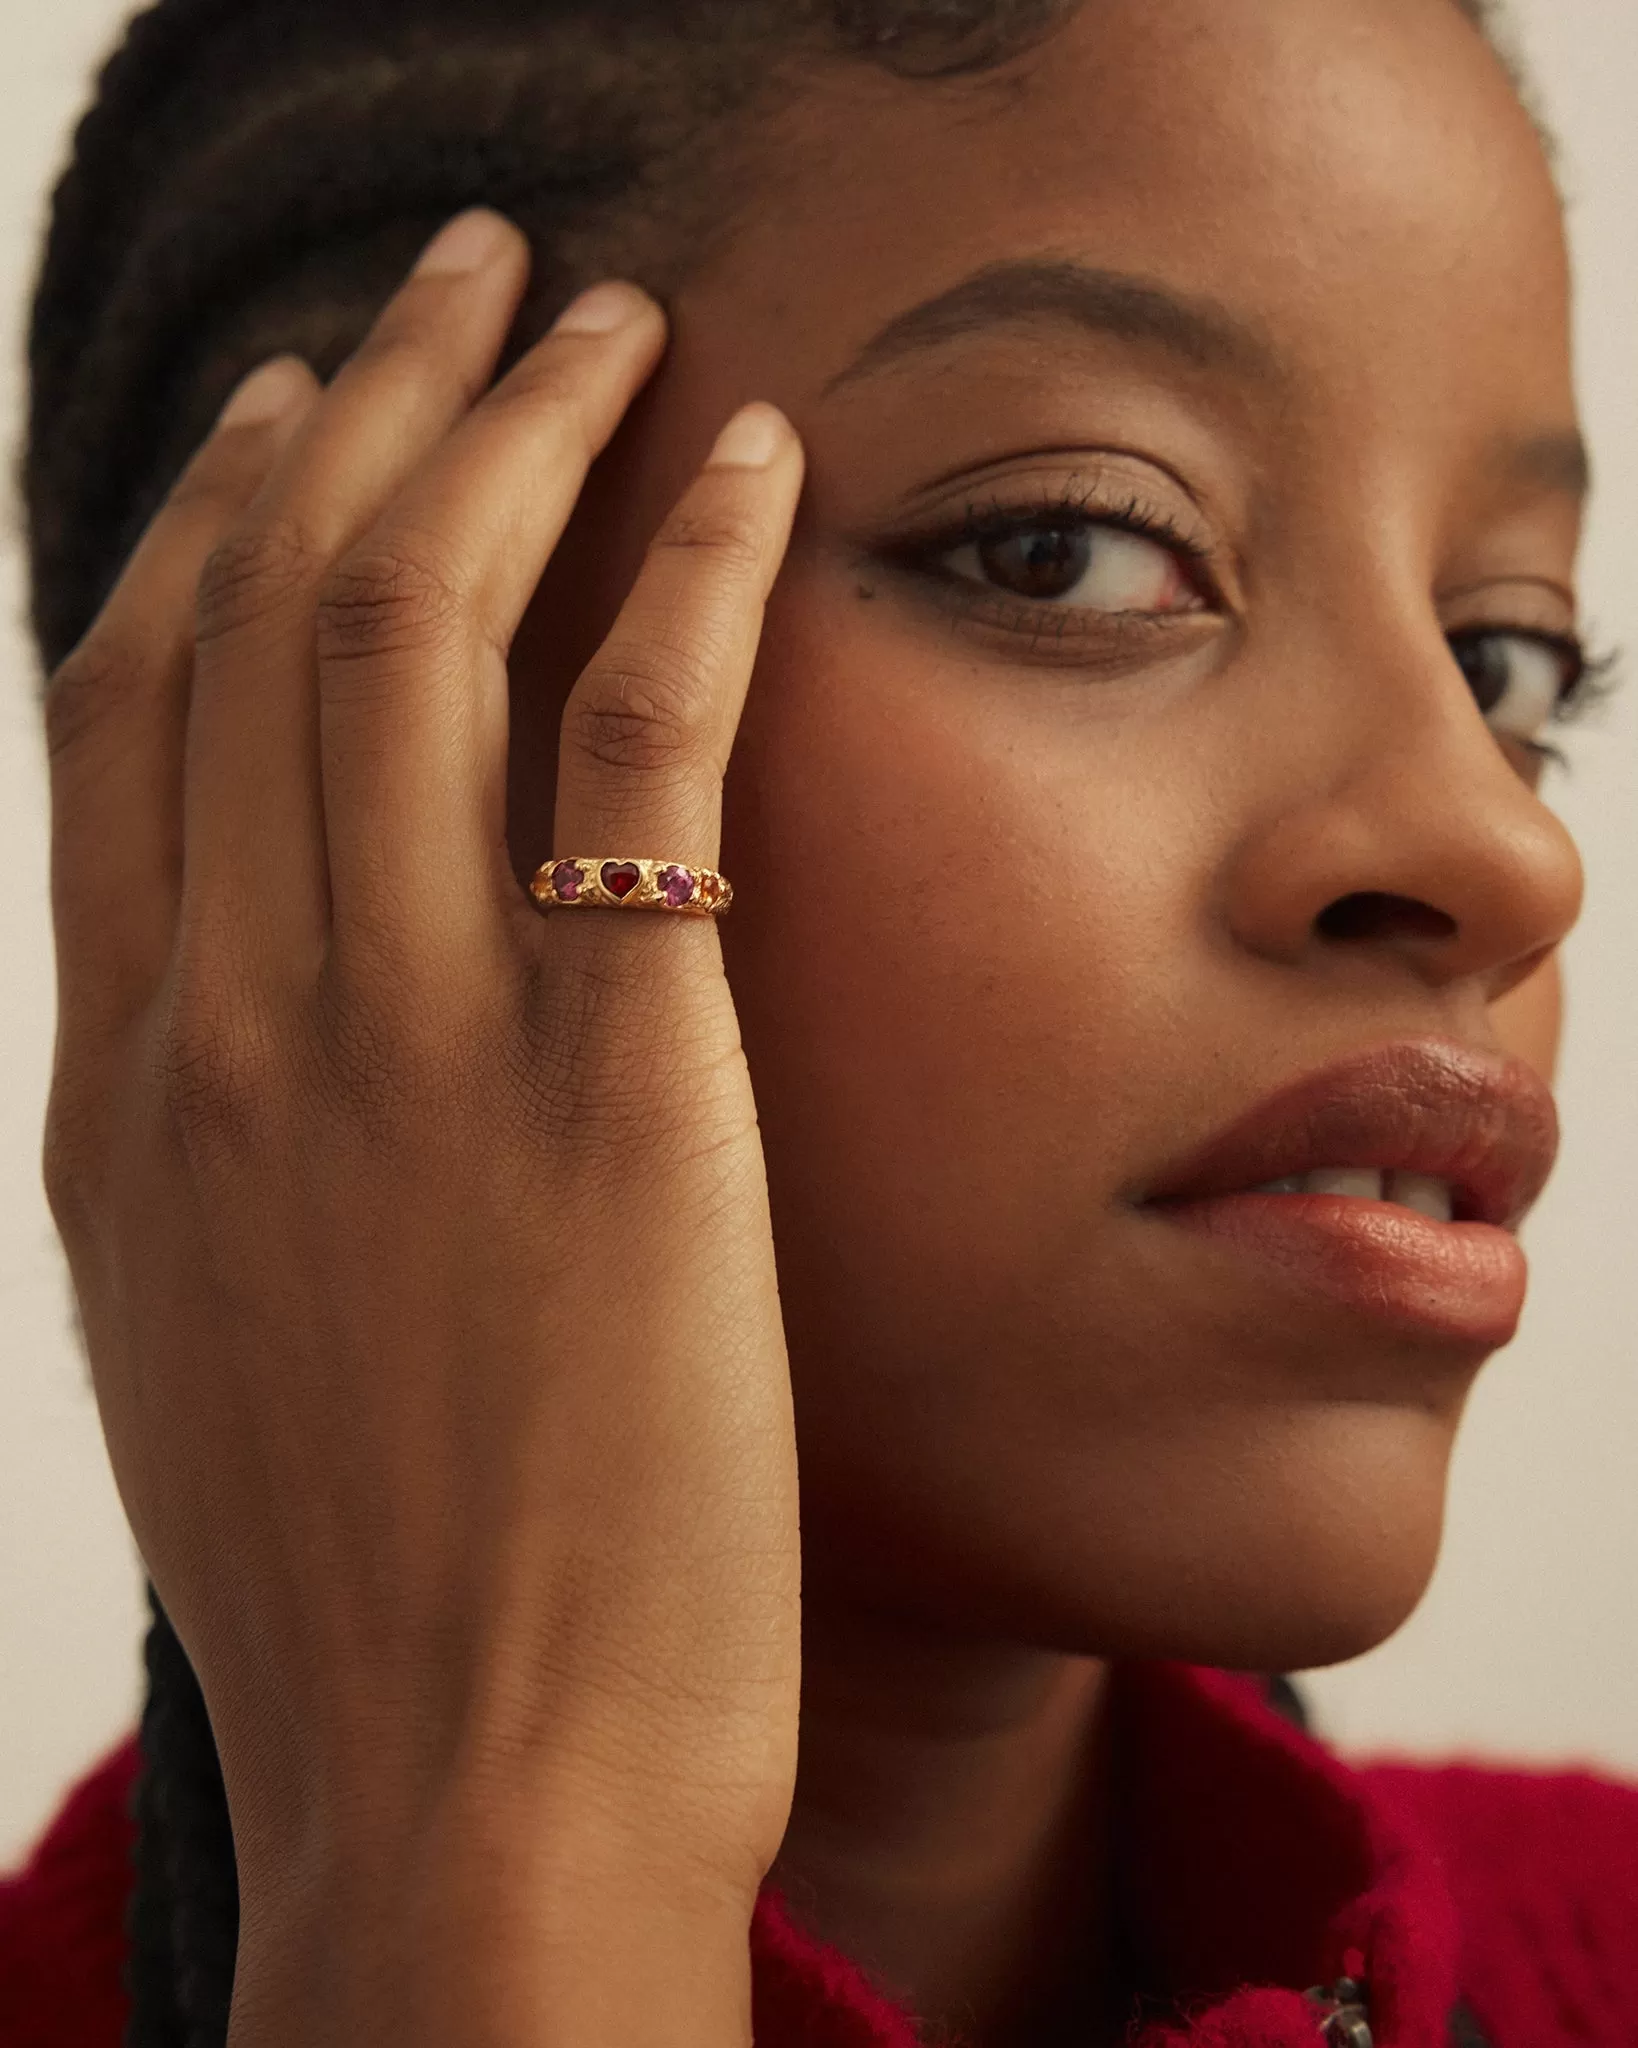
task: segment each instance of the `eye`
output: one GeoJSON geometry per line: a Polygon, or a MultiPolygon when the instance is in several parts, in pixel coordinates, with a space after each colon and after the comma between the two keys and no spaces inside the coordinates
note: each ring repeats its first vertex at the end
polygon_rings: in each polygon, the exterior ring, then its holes
{"type": "Polygon", "coordinates": [[[1486,721],[1498,735],[1527,743],[1535,740],[1553,721],[1556,713],[1574,695],[1587,667],[1584,651],[1574,639],[1515,629],[1466,630],[1451,636],[1451,649],[1486,721]]]}
{"type": "Polygon", "coordinates": [[[948,574],[1029,600],[1106,613],[1162,613],[1201,610],[1203,601],[1174,545],[1105,521],[1048,519],[1013,524],[968,541],[943,555],[942,566],[948,574]]]}

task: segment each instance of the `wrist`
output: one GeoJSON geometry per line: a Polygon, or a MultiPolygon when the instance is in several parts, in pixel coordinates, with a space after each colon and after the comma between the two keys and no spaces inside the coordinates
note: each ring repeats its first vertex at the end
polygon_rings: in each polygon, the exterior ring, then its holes
{"type": "Polygon", "coordinates": [[[650,1863],[617,1870],[602,1840],[484,1827],[384,1857],[353,1852],[321,1869],[245,1872],[241,1879],[241,1932],[229,2048],[371,2048],[377,2042],[399,2048],[515,2048],[538,2041],[587,2048],[750,2048],[750,1929],[754,1892],[741,1897],[650,1863]]]}

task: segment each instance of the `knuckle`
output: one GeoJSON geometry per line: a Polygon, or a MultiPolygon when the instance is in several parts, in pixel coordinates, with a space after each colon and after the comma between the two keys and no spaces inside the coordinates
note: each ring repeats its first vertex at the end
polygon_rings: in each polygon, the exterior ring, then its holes
{"type": "Polygon", "coordinates": [[[360,1136],[384,1159],[401,1143],[404,1131],[413,1126],[418,1105],[423,1115],[440,1107],[431,1074],[412,1035],[378,1006],[340,1006],[326,1017],[324,1044],[325,1102],[350,1132],[360,1136]]]}
{"type": "Polygon", "coordinates": [[[265,1156],[272,1137],[277,1091],[277,1054],[272,1030],[249,1004],[236,999],[226,981],[194,974],[177,986],[157,1023],[152,1049],[153,1080],[164,1118],[186,1158],[199,1167],[265,1156]]]}
{"type": "Polygon", "coordinates": [[[243,480],[221,460],[222,450],[216,442],[209,442],[202,454],[179,475],[166,500],[166,511],[189,527],[196,522],[203,527],[222,525],[243,509],[246,492],[243,480]]]}
{"type": "Polygon", "coordinates": [[[283,521],[231,531],[210,551],[199,580],[196,610],[196,638],[201,647],[231,636],[285,610],[312,586],[319,558],[315,542],[296,525],[283,521]]]}
{"type": "Polygon", "coordinates": [[[83,1104],[63,1087],[60,1077],[53,1087],[47,1105],[41,1158],[42,1180],[48,1209],[65,1243],[72,1243],[83,1235],[98,1202],[101,1152],[99,1137],[83,1104]]]}
{"type": "Polygon", "coordinates": [[[433,551],[399,544],[377,544],[356,550],[332,568],[320,588],[317,611],[318,648],[321,661],[335,663],[389,658],[444,644],[464,630],[469,604],[452,567],[439,561],[433,551]]]}
{"type": "Polygon", "coordinates": [[[736,581],[754,579],[760,572],[764,552],[760,530],[750,512],[722,499],[702,503],[700,493],[673,509],[652,545],[657,553],[704,557],[708,572],[719,573],[736,581]]]}
{"type": "Polygon", "coordinates": [[[654,971],[639,951],[585,944],[555,962],[523,1005],[514,1082],[567,1160],[604,1163],[622,1171],[651,1168],[657,1159],[673,1162],[719,1129],[723,1075],[743,1081],[743,1057],[736,1042],[726,1047],[709,1027],[694,1029],[678,1013],[690,1007],[673,974],[654,971]]]}
{"type": "Polygon", "coordinates": [[[322,1097],[373,1144],[400,1148],[420,1134],[475,1128],[493,1108],[489,1083],[497,1047],[508,1041],[515,1002],[504,973],[452,976],[444,965],[420,962],[386,937],[353,930],[320,984],[314,1018],[322,1097]]]}
{"type": "Polygon", "coordinates": [[[53,764],[79,751],[89,736],[141,691],[147,667],[137,650],[95,629],[60,665],[48,683],[44,699],[44,723],[48,755],[53,764]]]}
{"type": "Polygon", "coordinates": [[[422,974],[384,934],[354,933],[349,936],[344,973],[334,972],[322,996],[321,1019],[327,1064],[339,1092],[358,1102],[376,1097],[390,1104],[413,1094],[435,1064],[424,1051],[435,1040],[442,1015],[439,982],[422,974]]]}
{"type": "Polygon", "coordinates": [[[390,302],[345,373],[368,386],[371,403],[389,411],[414,404],[430,392],[444,408],[465,412],[479,400],[486,378],[461,353],[444,346],[445,332],[440,316],[447,321],[450,299],[440,279],[429,297],[406,291],[390,302]]]}
{"type": "Polygon", "coordinates": [[[548,349],[524,360],[483,399],[483,412],[496,417],[516,416],[538,438],[543,427],[555,441],[557,459],[567,466],[588,466],[598,451],[585,399],[595,365],[579,356],[566,357],[548,349]]]}
{"type": "Polygon", "coordinates": [[[636,1099],[643,1092],[627,1062],[608,1058],[607,1047],[626,1040],[624,1012],[637,970],[629,960],[591,948],[576,948],[577,958],[541,980],[524,1006],[514,1079],[555,1149],[567,1160],[613,1162],[628,1146],[643,1116],[636,1099]]]}
{"type": "Polygon", "coordinates": [[[652,646],[590,669],[568,707],[565,737],[582,756],[601,768],[643,777],[684,773],[700,765],[708,755],[700,708],[701,691],[693,662],[683,654],[652,646]]]}

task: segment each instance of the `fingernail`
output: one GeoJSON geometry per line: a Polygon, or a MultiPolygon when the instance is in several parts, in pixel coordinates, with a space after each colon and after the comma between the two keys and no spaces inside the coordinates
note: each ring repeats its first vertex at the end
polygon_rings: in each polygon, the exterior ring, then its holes
{"type": "Polygon", "coordinates": [[[553,324],[553,332],[560,334],[607,334],[648,312],[652,303],[647,294],[633,286],[617,280],[594,285],[574,299],[553,324]]]}
{"type": "Polygon", "coordinates": [[[268,424],[284,415],[312,391],[312,377],[298,357],[282,356],[260,365],[240,383],[219,414],[218,428],[239,429],[268,424]]]}
{"type": "Polygon", "coordinates": [[[484,207],[465,211],[450,222],[427,244],[412,273],[417,277],[461,275],[475,272],[500,255],[513,237],[513,231],[503,217],[484,207]]]}
{"type": "Polygon", "coordinates": [[[758,469],[769,467],[784,445],[789,429],[783,415],[771,405],[754,402],[734,416],[720,434],[708,460],[708,467],[758,469]]]}

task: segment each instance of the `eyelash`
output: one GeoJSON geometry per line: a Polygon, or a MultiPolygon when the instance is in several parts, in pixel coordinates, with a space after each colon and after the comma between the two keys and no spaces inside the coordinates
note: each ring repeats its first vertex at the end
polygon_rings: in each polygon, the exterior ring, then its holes
{"type": "MultiPolygon", "coordinates": [[[[1030,506],[994,501],[988,508],[971,503],[959,524],[919,538],[897,552],[912,566],[949,586],[972,589],[973,584],[940,568],[941,559],[963,547],[996,542],[1039,527],[1109,527],[1153,541],[1177,554],[1190,572],[1190,579],[1205,597],[1213,595],[1212,551],[1180,528],[1167,514],[1133,494],[1122,502],[1098,502],[1095,490],[1082,493],[1046,492],[1030,506]]],[[[1570,672],[1552,713],[1554,724],[1570,724],[1611,698],[1624,682],[1622,655],[1617,649],[1594,654],[1580,635],[1547,632],[1540,628],[1497,621],[1452,632],[1449,639],[1512,636],[1547,647],[1565,658],[1570,672]]],[[[1563,769],[1569,764],[1562,749],[1540,741],[1513,741],[1533,757],[1563,769]]],[[[1012,599],[1012,619],[1039,624],[1042,612],[1061,612],[1061,608],[1012,599]]],[[[1107,614],[1136,624],[1144,614],[1107,614]]]]}
{"type": "MultiPolygon", "coordinates": [[[[1613,648],[1594,654],[1585,640],[1577,634],[1555,634],[1536,628],[1497,623],[1453,633],[1450,638],[1509,635],[1540,644],[1564,656],[1571,669],[1551,715],[1554,725],[1571,725],[1615,696],[1626,681],[1623,651],[1613,648]]],[[[1559,770],[1568,770],[1571,764],[1563,748],[1545,742],[1514,740],[1528,755],[1559,770]]]]}
{"type": "Polygon", "coordinates": [[[1064,492],[1045,492],[1037,503],[1025,506],[994,501],[986,509],[970,503],[960,531],[953,538],[954,545],[1000,538],[1038,525],[1109,526],[1155,540],[1203,567],[1209,562],[1211,550],[1185,532],[1164,512],[1133,492],[1123,501],[1101,503],[1091,487],[1076,497],[1064,492]]]}
{"type": "MultiPolygon", "coordinates": [[[[939,568],[940,559],[966,545],[983,545],[1038,528],[1108,527],[1147,539],[1172,551],[1194,572],[1190,580],[1210,595],[1212,550],[1182,530],[1167,514],[1134,493],[1122,501],[1101,501],[1093,488],[1077,496],[1061,491],[1045,491],[1036,502],[1025,505],[995,501],[986,507],[970,503],[961,522],[919,537],[898,551],[913,566],[963,588],[972,588],[965,578],[952,577],[939,568]]],[[[1033,606],[1026,600],[1017,600],[1020,612],[1032,615],[1050,607],[1033,606]]]]}

